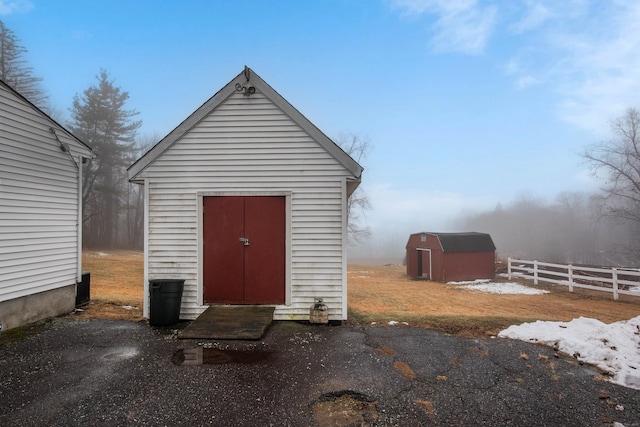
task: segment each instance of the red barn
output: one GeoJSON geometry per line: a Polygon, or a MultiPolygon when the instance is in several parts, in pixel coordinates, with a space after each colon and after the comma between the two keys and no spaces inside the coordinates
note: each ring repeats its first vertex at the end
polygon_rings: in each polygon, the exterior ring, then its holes
{"type": "Polygon", "coordinates": [[[441,282],[474,280],[479,279],[493,279],[495,275],[495,246],[489,234],[473,232],[457,233],[444,233],[422,232],[411,235],[406,246],[406,253],[407,275],[414,278],[423,278],[441,282]]]}

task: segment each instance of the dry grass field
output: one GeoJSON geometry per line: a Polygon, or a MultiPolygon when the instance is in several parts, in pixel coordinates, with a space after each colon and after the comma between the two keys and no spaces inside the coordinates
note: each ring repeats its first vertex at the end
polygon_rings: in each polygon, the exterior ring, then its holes
{"type": "MultiPolygon", "coordinates": [[[[547,294],[537,295],[502,295],[466,290],[456,286],[421,280],[412,280],[405,275],[406,267],[400,266],[349,265],[348,300],[350,317],[362,322],[386,323],[392,320],[462,335],[493,335],[510,325],[539,320],[567,321],[581,316],[595,318],[607,323],[631,318],[640,314],[640,297],[627,297],[615,302],[610,293],[582,290],[571,293],[564,287],[553,285],[541,285],[535,287],[551,291],[547,294]]],[[[521,282],[527,286],[534,287],[531,282],[521,282]]]]}
{"type": "Polygon", "coordinates": [[[135,321],[143,320],[142,313],[144,274],[143,276],[144,260],[143,252],[138,251],[84,251],[83,256],[83,270],[91,272],[90,303],[79,316],[83,317],[124,319],[135,321]]]}
{"type": "MultiPolygon", "coordinates": [[[[405,267],[393,266],[350,265],[348,269],[348,288],[349,316],[351,321],[366,324],[373,322],[384,324],[392,320],[416,326],[441,330],[454,334],[469,336],[482,336],[491,335],[512,324],[538,320],[566,321],[580,316],[596,318],[606,323],[633,318],[640,314],[640,297],[627,297],[615,302],[609,293],[581,291],[570,293],[563,287],[550,285],[538,287],[550,290],[550,294],[538,295],[500,295],[464,290],[457,287],[439,283],[410,279],[405,274],[405,267]]],[[[143,282],[143,253],[134,251],[85,251],[83,258],[83,269],[91,272],[91,302],[79,316],[84,317],[118,318],[138,321],[142,320],[143,282]]]]}

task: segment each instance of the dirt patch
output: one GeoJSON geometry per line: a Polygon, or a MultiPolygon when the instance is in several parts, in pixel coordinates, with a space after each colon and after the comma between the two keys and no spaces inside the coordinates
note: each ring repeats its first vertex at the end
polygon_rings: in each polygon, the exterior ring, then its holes
{"type": "Polygon", "coordinates": [[[407,363],[399,361],[395,361],[393,365],[395,369],[396,369],[401,373],[408,379],[413,381],[416,377],[415,373],[407,363]]]}
{"type": "Polygon", "coordinates": [[[436,414],[436,412],[432,402],[428,401],[420,400],[416,400],[415,403],[425,411],[430,417],[434,417],[436,414]]]}
{"type": "Polygon", "coordinates": [[[368,396],[351,390],[344,390],[344,391],[328,393],[322,396],[312,407],[313,416],[319,426],[336,426],[340,427],[353,426],[366,426],[373,425],[378,416],[376,408],[376,401],[368,396]]]}
{"type": "Polygon", "coordinates": [[[83,306],[74,313],[74,316],[85,318],[96,318],[118,320],[126,320],[136,322],[145,320],[142,311],[142,307],[138,307],[127,305],[123,305],[105,301],[92,301],[87,305],[83,306]]]}
{"type": "Polygon", "coordinates": [[[383,355],[388,356],[396,354],[395,350],[394,350],[391,348],[384,346],[385,347],[378,348],[378,352],[383,355]]]}

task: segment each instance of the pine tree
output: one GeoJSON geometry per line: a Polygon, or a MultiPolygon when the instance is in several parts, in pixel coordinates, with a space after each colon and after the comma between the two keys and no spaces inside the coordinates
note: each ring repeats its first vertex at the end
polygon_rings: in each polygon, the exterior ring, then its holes
{"type": "Polygon", "coordinates": [[[0,78],[6,83],[37,106],[42,107],[46,102],[48,97],[40,85],[42,79],[37,77],[33,76],[33,68],[26,65],[26,61],[22,59],[23,54],[27,53],[27,49],[19,44],[19,41],[13,32],[5,26],[0,19],[0,78]]]}
{"type": "Polygon", "coordinates": [[[84,166],[83,200],[85,244],[89,247],[111,248],[119,244],[118,238],[122,221],[126,213],[128,183],[126,177],[126,168],[133,160],[135,153],[135,137],[141,122],[132,119],[139,113],[134,110],[125,110],[125,104],[129,97],[128,93],[115,86],[105,70],[101,70],[97,78],[98,84],[85,90],[82,95],[75,95],[70,111],[72,120],[68,127],[80,139],[92,147],[96,158],[84,166]]]}

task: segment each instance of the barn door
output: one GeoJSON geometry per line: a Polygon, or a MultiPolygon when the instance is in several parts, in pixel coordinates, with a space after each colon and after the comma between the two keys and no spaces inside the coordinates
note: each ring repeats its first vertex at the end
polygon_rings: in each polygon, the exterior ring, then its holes
{"type": "Polygon", "coordinates": [[[204,303],[242,304],[284,304],[285,298],[285,198],[281,196],[242,196],[216,197],[203,198],[203,255],[204,303]]]}
{"type": "Polygon", "coordinates": [[[417,249],[417,277],[432,279],[431,276],[431,252],[428,250],[423,250],[417,249]]]}

